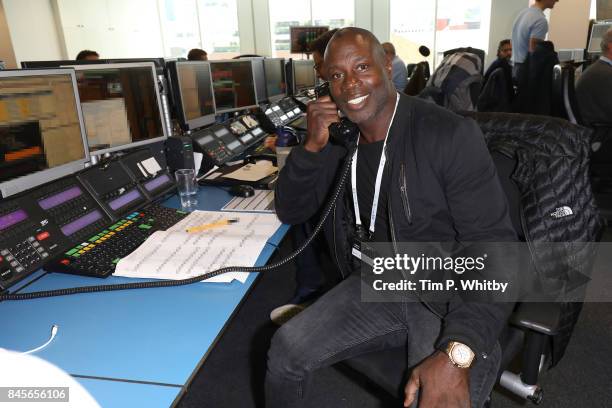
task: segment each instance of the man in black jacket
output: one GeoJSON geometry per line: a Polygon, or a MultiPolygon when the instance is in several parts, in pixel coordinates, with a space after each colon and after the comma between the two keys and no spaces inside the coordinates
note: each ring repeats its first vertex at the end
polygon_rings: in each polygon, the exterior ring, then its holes
{"type": "Polygon", "coordinates": [[[335,34],[325,53],[324,68],[330,83],[331,97],[322,97],[308,106],[308,135],[305,144],[293,150],[279,178],[276,193],[276,212],[283,222],[293,224],[304,222],[326,204],[345,158],[356,142],[333,143],[327,127],[339,121],[338,108],[358,126],[360,133],[351,182],[328,219],[325,229],[331,251],[346,279],[277,331],[269,349],[266,382],[267,407],[300,407],[311,373],[317,369],[360,354],[405,345],[408,350],[407,366],[414,368],[405,389],[405,406],[411,405],[420,389],[419,403],[426,407],[453,407],[482,406],[494,384],[500,353],[497,340],[513,304],[468,303],[456,299],[448,303],[404,302],[361,302],[359,267],[355,274],[350,242],[364,240],[391,242],[514,241],[515,237],[508,214],[507,203],[482,135],[476,124],[439,107],[396,92],[391,79],[392,69],[379,42],[369,31],[346,27],[335,34]]]}

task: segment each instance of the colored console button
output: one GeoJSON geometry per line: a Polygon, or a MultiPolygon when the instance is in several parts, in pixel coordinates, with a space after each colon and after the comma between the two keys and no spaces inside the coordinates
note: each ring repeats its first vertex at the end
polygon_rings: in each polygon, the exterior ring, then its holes
{"type": "Polygon", "coordinates": [[[69,265],[70,263],[71,262],[67,259],[63,259],[59,262],[64,265],[69,265]]]}
{"type": "Polygon", "coordinates": [[[66,255],[70,256],[71,255],[72,255],[78,251],[77,247],[70,250],[71,251],[66,252],[66,255]]]}
{"type": "Polygon", "coordinates": [[[49,232],[45,231],[36,235],[36,239],[39,241],[45,240],[46,239],[50,236],[49,232]]]}

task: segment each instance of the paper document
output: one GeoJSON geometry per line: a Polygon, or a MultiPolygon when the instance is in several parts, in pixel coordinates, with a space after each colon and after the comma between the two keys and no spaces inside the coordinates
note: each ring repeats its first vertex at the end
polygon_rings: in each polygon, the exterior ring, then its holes
{"type": "MultiPolygon", "coordinates": [[[[267,241],[282,224],[274,214],[230,214],[222,212],[195,211],[167,231],[158,231],[153,234],[137,249],[118,263],[114,275],[138,278],[171,279],[175,280],[189,278],[227,266],[253,266],[267,241]],[[216,227],[197,233],[187,233],[186,228],[201,226],[229,219],[238,219],[235,223],[216,227]]],[[[209,279],[205,282],[230,282],[235,279],[244,283],[248,277],[248,272],[233,272],[219,275],[209,279]]]]}
{"type": "Polygon", "coordinates": [[[223,176],[226,178],[234,179],[242,181],[257,181],[262,179],[268,176],[277,171],[277,167],[275,167],[271,161],[265,160],[261,160],[253,164],[247,164],[243,166],[239,169],[223,176]]]}

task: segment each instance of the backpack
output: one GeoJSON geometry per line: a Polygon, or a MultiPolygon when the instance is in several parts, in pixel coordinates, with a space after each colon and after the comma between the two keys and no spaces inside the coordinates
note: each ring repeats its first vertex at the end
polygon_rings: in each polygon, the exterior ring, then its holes
{"type": "Polygon", "coordinates": [[[483,80],[481,59],[477,55],[466,52],[457,52],[446,56],[430,78],[425,89],[419,95],[419,97],[433,101],[437,104],[453,111],[475,111],[478,97],[483,80]]]}

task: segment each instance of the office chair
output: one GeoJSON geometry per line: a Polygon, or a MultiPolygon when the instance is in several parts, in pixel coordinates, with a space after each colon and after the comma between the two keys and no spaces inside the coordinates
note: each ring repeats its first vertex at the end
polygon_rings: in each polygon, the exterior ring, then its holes
{"type": "Polygon", "coordinates": [[[480,68],[480,74],[482,75],[484,74],[485,52],[484,50],[474,48],[470,47],[460,47],[454,49],[448,50],[443,52],[443,57],[453,54],[457,52],[466,52],[471,53],[479,57],[480,61],[481,61],[480,68]]]}
{"type": "MultiPolygon", "coordinates": [[[[580,228],[571,237],[563,236],[573,242],[593,242],[599,240],[602,224],[595,206],[588,181],[590,130],[578,126],[574,126],[563,120],[537,116],[502,113],[483,113],[467,112],[463,114],[476,120],[482,130],[496,166],[502,187],[507,196],[511,220],[521,241],[529,234],[532,242],[554,242],[551,236],[557,236],[568,229],[567,222],[554,224],[542,219],[539,225],[525,232],[524,227],[541,218],[533,213],[547,212],[557,204],[554,199],[534,201],[542,192],[533,185],[532,180],[537,171],[540,177],[549,170],[550,183],[571,190],[569,206],[592,209],[587,213],[577,213],[569,220],[580,228]],[[565,160],[568,165],[559,167],[560,160],[565,160]],[[529,164],[518,168],[519,160],[529,164]],[[571,145],[571,153],[563,148],[571,145]]],[[[545,368],[552,368],[563,356],[582,307],[581,302],[565,302],[561,303],[518,303],[499,340],[502,352],[500,369],[498,373],[499,384],[518,396],[537,404],[542,401],[543,392],[538,383],[539,374],[545,368]],[[513,373],[507,368],[514,362],[520,362],[520,374],[513,373]]],[[[403,399],[403,389],[409,376],[406,365],[407,357],[405,347],[367,354],[347,360],[345,364],[364,375],[381,388],[399,399],[403,399]]]]}
{"type": "Polygon", "coordinates": [[[574,124],[583,124],[575,93],[575,67],[570,63],[556,64],[553,69],[553,92],[556,109],[553,111],[559,112],[558,116],[568,120],[574,124]]]}

